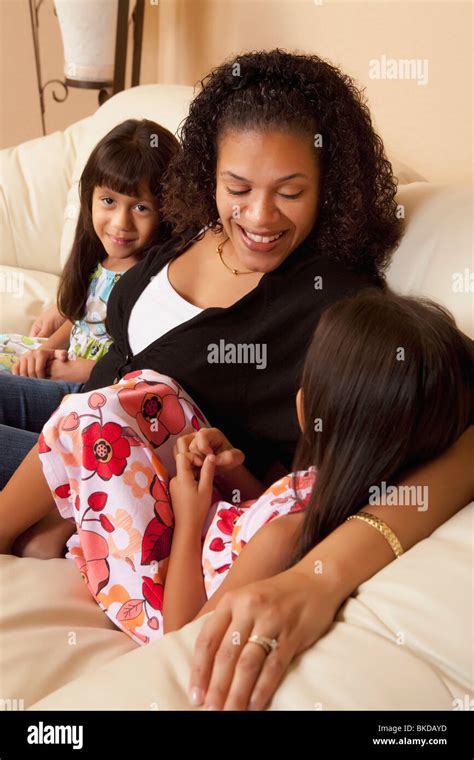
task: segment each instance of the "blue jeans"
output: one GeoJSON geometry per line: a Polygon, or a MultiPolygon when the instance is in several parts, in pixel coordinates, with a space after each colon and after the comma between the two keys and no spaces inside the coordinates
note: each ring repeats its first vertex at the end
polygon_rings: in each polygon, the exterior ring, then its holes
{"type": "Polygon", "coordinates": [[[3,488],[26,455],[35,444],[45,423],[56,409],[65,395],[80,392],[82,384],[63,381],[57,381],[16,376],[1,372],[0,377],[0,489],[3,488]]]}

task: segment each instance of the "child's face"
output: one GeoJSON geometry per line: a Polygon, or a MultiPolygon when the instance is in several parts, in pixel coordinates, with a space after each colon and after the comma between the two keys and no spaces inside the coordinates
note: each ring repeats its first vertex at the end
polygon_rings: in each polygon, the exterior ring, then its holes
{"type": "Polygon", "coordinates": [[[158,216],[155,200],[146,186],[140,187],[139,196],[135,197],[121,194],[106,187],[96,186],[93,193],[92,204],[92,219],[94,229],[106,252],[109,259],[123,260],[131,258],[136,251],[149,241],[158,223],[158,216]]]}
{"type": "Polygon", "coordinates": [[[319,196],[319,164],[313,135],[303,136],[278,131],[266,132],[241,130],[226,132],[220,141],[216,171],[216,203],[225,233],[231,239],[239,268],[262,272],[275,270],[307,236],[314,226],[319,196]],[[247,236],[247,232],[265,237],[283,233],[275,242],[257,245],[247,236]]]}

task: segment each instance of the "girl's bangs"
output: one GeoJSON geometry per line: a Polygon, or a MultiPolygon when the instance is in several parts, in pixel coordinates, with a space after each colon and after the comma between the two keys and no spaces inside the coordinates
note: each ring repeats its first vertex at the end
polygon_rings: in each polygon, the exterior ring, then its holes
{"type": "Polygon", "coordinates": [[[150,166],[143,155],[137,150],[132,150],[128,146],[127,149],[107,156],[97,167],[96,185],[107,187],[118,193],[138,198],[140,189],[140,185],[145,179],[151,186],[150,177],[150,166]]]}

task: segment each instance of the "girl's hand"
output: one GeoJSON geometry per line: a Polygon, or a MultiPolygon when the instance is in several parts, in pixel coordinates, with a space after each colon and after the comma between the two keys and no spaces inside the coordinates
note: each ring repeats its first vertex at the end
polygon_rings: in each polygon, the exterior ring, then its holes
{"type": "Polygon", "coordinates": [[[267,705],[287,671],[292,660],[327,632],[337,613],[339,602],[321,582],[321,575],[317,581],[292,568],[271,578],[249,584],[223,595],[210,618],[205,622],[195,644],[189,690],[191,705],[203,704],[206,709],[245,710],[261,710],[267,705]],[[254,634],[277,640],[279,646],[267,655],[263,647],[247,640],[254,634]],[[238,631],[240,643],[235,642],[238,631]]]}
{"type": "Polygon", "coordinates": [[[170,480],[169,487],[176,527],[181,523],[198,531],[202,529],[211,504],[214,474],[216,465],[216,457],[212,454],[205,457],[197,479],[194,473],[190,455],[186,453],[178,453],[176,457],[177,475],[170,480]]]}
{"type": "Polygon", "coordinates": [[[49,370],[49,377],[53,380],[63,380],[69,382],[74,382],[83,383],[87,381],[95,364],[95,360],[78,357],[74,359],[68,359],[67,351],[63,351],[65,358],[59,356],[51,362],[49,370]]]}
{"type": "Polygon", "coordinates": [[[179,437],[176,444],[173,449],[175,460],[178,453],[187,453],[191,454],[190,461],[196,467],[201,467],[206,455],[213,454],[216,456],[216,474],[234,469],[239,466],[244,462],[245,456],[241,450],[234,448],[223,432],[216,428],[201,428],[199,431],[179,437]]]}
{"type": "Polygon", "coordinates": [[[22,376],[36,378],[45,378],[49,377],[51,363],[55,360],[59,363],[67,362],[67,351],[60,349],[54,349],[40,348],[31,350],[22,355],[12,367],[12,374],[22,376]]]}
{"type": "Polygon", "coordinates": [[[54,304],[43,312],[34,322],[31,328],[29,335],[31,337],[50,337],[65,322],[65,318],[60,315],[55,304],[54,304]]]}

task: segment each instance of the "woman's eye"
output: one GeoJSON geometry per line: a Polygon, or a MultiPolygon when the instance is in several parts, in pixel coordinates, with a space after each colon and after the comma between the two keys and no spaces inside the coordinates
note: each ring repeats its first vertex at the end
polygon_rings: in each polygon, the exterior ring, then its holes
{"type": "Polygon", "coordinates": [[[140,212],[145,212],[150,210],[150,209],[142,204],[137,204],[136,207],[140,212]]]}
{"type": "MultiPolygon", "coordinates": [[[[287,194],[279,193],[280,196],[286,199],[295,199],[301,196],[301,195],[303,191],[301,191],[295,194],[287,194]]],[[[237,195],[237,196],[245,194],[249,192],[249,190],[239,191],[233,190],[229,188],[226,188],[227,192],[228,192],[233,195],[237,195]]]]}
{"type": "Polygon", "coordinates": [[[285,198],[286,199],[295,199],[301,196],[302,192],[301,190],[300,192],[299,192],[295,194],[286,194],[280,193],[281,197],[285,198]]]}
{"type": "Polygon", "coordinates": [[[101,199],[104,204],[108,206],[112,204],[114,201],[113,199],[109,197],[106,197],[101,199]],[[109,202],[110,200],[110,204],[109,202]]]}

